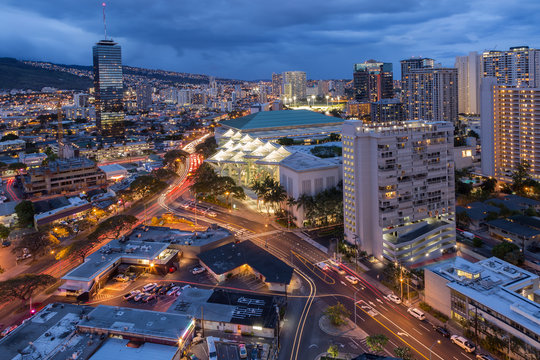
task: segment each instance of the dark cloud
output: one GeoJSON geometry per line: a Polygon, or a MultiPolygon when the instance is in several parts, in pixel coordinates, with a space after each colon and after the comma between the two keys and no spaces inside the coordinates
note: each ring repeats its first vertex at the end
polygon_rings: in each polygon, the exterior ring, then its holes
{"type": "MultiPolygon", "coordinates": [[[[124,64],[247,79],[269,78],[271,73],[294,69],[307,71],[310,78],[351,78],[352,64],[372,58],[393,63],[397,69],[399,60],[411,56],[427,56],[452,67],[456,55],[493,48],[503,49],[516,45],[540,46],[532,42],[539,29],[536,19],[540,6],[538,0],[524,0],[513,4],[505,0],[336,0],[332,1],[310,0],[276,0],[272,1],[242,0],[112,0],[107,2],[107,33],[122,45],[124,64]]],[[[65,63],[91,64],[91,46],[103,36],[101,1],[89,0],[4,0],[0,5],[0,55],[65,63]]]]}

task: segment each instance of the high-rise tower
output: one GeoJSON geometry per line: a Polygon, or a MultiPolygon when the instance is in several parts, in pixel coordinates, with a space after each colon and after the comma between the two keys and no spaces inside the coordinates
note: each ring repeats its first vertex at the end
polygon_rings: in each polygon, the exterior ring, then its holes
{"type": "Polygon", "coordinates": [[[369,60],[363,63],[355,64],[353,73],[355,96],[356,101],[363,102],[375,102],[384,99],[388,99],[393,97],[393,68],[391,63],[384,63],[373,60],[369,60]]]}

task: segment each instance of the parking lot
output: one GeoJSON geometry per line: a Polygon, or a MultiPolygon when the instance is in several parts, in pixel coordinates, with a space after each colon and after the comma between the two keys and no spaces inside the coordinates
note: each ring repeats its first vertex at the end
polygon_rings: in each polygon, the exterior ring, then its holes
{"type": "Polygon", "coordinates": [[[263,350],[263,346],[259,345],[245,344],[247,352],[247,357],[240,357],[239,344],[226,342],[215,342],[217,355],[218,360],[235,360],[248,359],[252,360],[261,359],[262,354],[263,350]]]}

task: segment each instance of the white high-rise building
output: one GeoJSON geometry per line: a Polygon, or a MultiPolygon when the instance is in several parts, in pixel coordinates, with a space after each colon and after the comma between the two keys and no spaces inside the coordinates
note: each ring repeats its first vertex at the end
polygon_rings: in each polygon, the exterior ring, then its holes
{"type": "Polygon", "coordinates": [[[306,73],[302,71],[288,71],[283,73],[283,96],[287,98],[300,100],[301,99],[306,99],[306,73]]]}
{"type": "Polygon", "coordinates": [[[499,51],[497,50],[487,51],[482,54],[482,65],[483,77],[496,77],[499,84],[509,85],[521,87],[540,87],[540,50],[536,49],[532,49],[527,46],[513,47],[506,51],[499,51]]]}
{"type": "Polygon", "coordinates": [[[458,112],[466,114],[479,114],[480,112],[479,94],[480,90],[481,64],[481,56],[475,52],[471,52],[466,56],[460,56],[456,57],[455,66],[457,68],[458,78],[458,112]]]}
{"type": "Polygon", "coordinates": [[[380,259],[384,257],[390,260],[411,264],[438,257],[455,246],[455,208],[453,142],[454,125],[449,122],[412,121],[404,123],[365,124],[358,120],[349,120],[344,122],[342,134],[343,160],[344,223],[346,240],[380,259]]]}

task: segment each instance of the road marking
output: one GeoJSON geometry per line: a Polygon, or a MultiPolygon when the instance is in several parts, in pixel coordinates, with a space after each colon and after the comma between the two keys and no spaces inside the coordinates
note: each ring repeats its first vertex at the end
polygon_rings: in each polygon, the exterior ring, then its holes
{"type": "Polygon", "coordinates": [[[454,356],[452,357],[456,360],[460,360],[454,356]]]}
{"type": "Polygon", "coordinates": [[[353,338],[350,338],[351,342],[355,344],[358,348],[362,348],[361,347],[356,341],[355,342],[353,338]]]}
{"type": "Polygon", "coordinates": [[[361,317],[361,316],[357,314],[357,317],[361,319],[361,320],[365,322],[365,319],[361,317]]]}
{"type": "Polygon", "coordinates": [[[318,347],[318,345],[316,344],[312,344],[307,348],[311,348],[309,349],[314,348],[318,347]]]}
{"type": "Polygon", "coordinates": [[[412,329],[422,335],[422,333],[418,330],[414,328],[412,329]]]}
{"type": "Polygon", "coordinates": [[[473,359],[470,357],[468,357],[470,356],[462,352],[460,353],[465,357],[469,359],[473,359]]]}
{"type": "Polygon", "coordinates": [[[388,341],[396,348],[399,347],[398,345],[391,340],[388,341]]]}
{"type": "Polygon", "coordinates": [[[368,301],[371,306],[375,307],[377,305],[371,301],[368,301]]]}
{"type": "Polygon", "coordinates": [[[428,328],[420,324],[418,325],[423,328],[427,331],[429,332],[432,331],[428,328]]]}
{"type": "Polygon", "coordinates": [[[409,334],[405,332],[397,332],[397,335],[400,336],[409,336],[409,334]]]}
{"type": "Polygon", "coordinates": [[[384,304],[379,298],[376,298],[376,299],[379,303],[384,304]]]}

